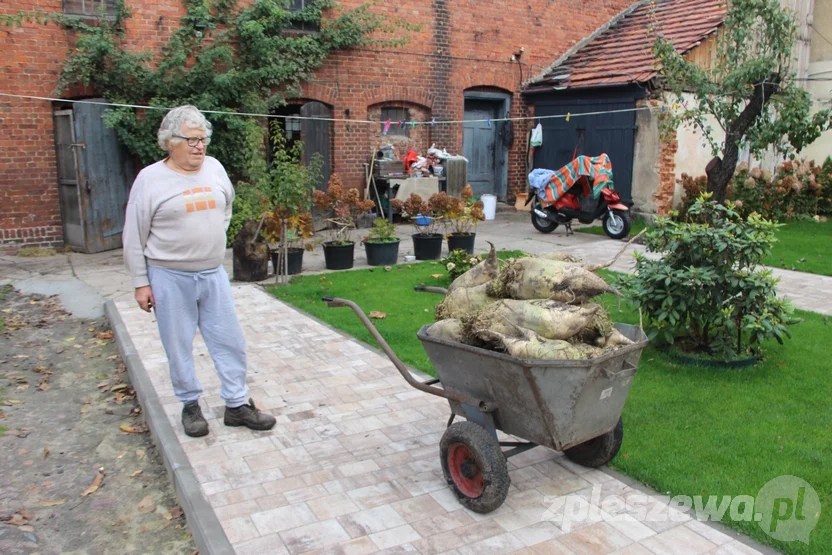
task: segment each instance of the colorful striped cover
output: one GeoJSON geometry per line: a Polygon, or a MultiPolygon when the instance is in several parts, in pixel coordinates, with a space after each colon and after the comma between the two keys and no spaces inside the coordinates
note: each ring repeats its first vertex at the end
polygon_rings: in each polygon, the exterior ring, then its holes
{"type": "Polygon", "coordinates": [[[554,172],[546,188],[538,193],[545,202],[553,203],[566,193],[582,176],[587,176],[592,184],[591,192],[585,179],[584,184],[583,196],[591,194],[593,199],[597,199],[604,188],[614,189],[613,176],[610,159],[606,153],[593,157],[581,155],[565,166],[554,172]],[[545,197],[540,194],[545,192],[545,197]]]}

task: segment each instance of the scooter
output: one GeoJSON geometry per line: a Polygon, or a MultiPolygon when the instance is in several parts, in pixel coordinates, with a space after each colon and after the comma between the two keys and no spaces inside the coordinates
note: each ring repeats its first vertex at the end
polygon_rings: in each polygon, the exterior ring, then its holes
{"type": "Polygon", "coordinates": [[[587,178],[582,176],[569,190],[552,204],[545,205],[534,190],[530,190],[525,205],[532,203],[531,216],[533,227],[543,233],[551,233],[560,225],[565,225],[567,232],[567,237],[573,233],[571,225],[572,221],[576,220],[584,224],[589,224],[601,218],[604,232],[612,239],[623,239],[629,234],[631,227],[629,207],[622,203],[620,196],[617,192],[609,188],[603,188],[597,201],[585,198],[583,204],[578,197],[586,188],[586,184],[581,182],[587,178]]]}

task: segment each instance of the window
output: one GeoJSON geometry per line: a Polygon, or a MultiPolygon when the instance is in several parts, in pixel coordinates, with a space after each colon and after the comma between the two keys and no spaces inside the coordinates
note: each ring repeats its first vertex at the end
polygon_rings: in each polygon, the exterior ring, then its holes
{"type": "Polygon", "coordinates": [[[115,17],[115,0],[63,0],[63,12],[68,15],[72,15],[86,17],[101,17],[103,14],[107,17],[115,17]]]}
{"type": "MultiPolygon", "coordinates": [[[[315,21],[313,22],[295,21],[288,27],[292,30],[306,32],[317,32],[320,30],[319,26],[319,22],[315,21]]],[[[292,12],[299,12],[312,5],[315,0],[289,0],[288,10],[292,12]]]]}
{"type": "Polygon", "coordinates": [[[407,108],[393,107],[383,107],[381,110],[381,128],[383,133],[384,128],[384,124],[387,120],[391,120],[390,128],[387,134],[391,136],[409,136],[409,126],[405,124],[404,129],[398,125],[398,122],[403,121],[409,123],[409,113],[407,108]]]}

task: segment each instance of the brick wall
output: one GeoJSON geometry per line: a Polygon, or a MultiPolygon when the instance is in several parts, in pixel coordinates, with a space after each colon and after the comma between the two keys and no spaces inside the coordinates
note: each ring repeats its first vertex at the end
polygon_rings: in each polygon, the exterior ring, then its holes
{"type": "Polygon", "coordinates": [[[661,143],[659,160],[657,164],[659,175],[659,185],[653,197],[656,204],[656,213],[661,216],[667,215],[669,211],[673,209],[674,196],[676,187],[676,175],[675,158],[678,146],[678,140],[674,136],[673,138],[663,139],[661,143]]]}
{"type": "MultiPolygon", "coordinates": [[[[334,54],[304,91],[304,99],[320,101],[332,107],[334,117],[367,119],[387,103],[407,106],[424,119],[463,120],[464,91],[474,89],[513,93],[511,116],[527,116],[529,110],[517,93],[521,85],[519,66],[508,59],[523,46],[522,67],[524,79],[538,73],[574,44],[630,4],[632,0],[587,0],[579,3],[566,0],[531,0],[521,3],[484,2],[469,0],[406,0],[402,2],[385,2],[375,8],[394,18],[404,18],[423,27],[404,48],[382,50],[362,49],[334,54]]],[[[51,111],[49,102],[0,98],[0,245],[6,245],[28,235],[42,245],[61,243],[61,233],[51,111]]],[[[0,28],[0,92],[45,96],[52,96],[66,51],[72,46],[72,33],[28,23],[21,28],[0,28]]],[[[158,50],[176,27],[184,11],[179,0],[126,1],[133,15],[125,24],[129,48],[158,50]]],[[[363,188],[363,164],[380,138],[377,126],[336,121],[333,127],[333,169],[351,186],[363,188]]],[[[417,129],[414,144],[421,149],[434,143],[450,152],[462,153],[462,125],[436,126],[417,129]]],[[[515,141],[509,156],[509,191],[525,190],[527,122],[514,124],[515,141]]],[[[60,0],[19,0],[0,4],[0,14],[24,10],[60,11],[60,0]]],[[[345,9],[359,5],[361,0],[341,0],[345,9]]]]}

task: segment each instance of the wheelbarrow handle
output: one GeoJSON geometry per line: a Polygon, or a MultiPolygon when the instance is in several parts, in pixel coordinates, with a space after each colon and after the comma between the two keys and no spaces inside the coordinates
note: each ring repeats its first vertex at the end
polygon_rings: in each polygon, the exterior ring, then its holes
{"type": "Polygon", "coordinates": [[[446,390],[428,385],[416,379],[402,361],[398,358],[389,345],[384,339],[370,320],[358,305],[351,300],[329,297],[323,297],[322,299],[330,308],[342,307],[346,306],[352,309],[371,334],[378,344],[389,358],[405,380],[413,387],[421,391],[435,395],[444,398],[457,401],[475,406],[480,402],[466,396],[446,391],[446,390]]]}
{"type": "Polygon", "coordinates": [[[415,286],[413,291],[420,292],[436,293],[438,294],[447,295],[448,289],[440,287],[426,286],[415,286]]]}

